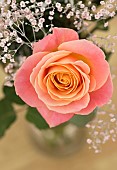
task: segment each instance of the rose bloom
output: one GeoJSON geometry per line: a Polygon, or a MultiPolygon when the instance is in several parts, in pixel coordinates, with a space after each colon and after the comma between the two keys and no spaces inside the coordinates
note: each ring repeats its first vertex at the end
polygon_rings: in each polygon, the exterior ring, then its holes
{"type": "Polygon", "coordinates": [[[34,43],[33,50],[33,54],[29,57],[26,60],[19,70],[17,71],[14,84],[17,95],[19,95],[23,101],[32,107],[36,107],[45,120],[46,120],[50,127],[53,127],[67,121],[71,118],[76,114],[83,115],[87,115],[91,113],[97,106],[101,106],[107,103],[111,97],[113,88],[111,78],[109,65],[102,50],[91,42],[87,40],[83,39],[79,40],[77,32],[71,29],[65,28],[53,28],[53,34],[48,35],[38,42],[34,43]]]}

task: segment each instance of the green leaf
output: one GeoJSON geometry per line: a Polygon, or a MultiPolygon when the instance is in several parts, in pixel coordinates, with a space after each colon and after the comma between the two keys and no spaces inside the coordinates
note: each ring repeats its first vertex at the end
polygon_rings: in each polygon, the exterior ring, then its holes
{"type": "Polygon", "coordinates": [[[93,112],[88,115],[76,115],[72,117],[69,121],[70,123],[74,124],[79,127],[83,127],[95,117],[97,111],[97,107],[93,112]]]}
{"type": "Polygon", "coordinates": [[[37,128],[42,129],[44,129],[49,128],[48,124],[46,122],[37,110],[36,108],[29,107],[26,115],[26,119],[30,122],[34,124],[37,128]]]}
{"type": "Polygon", "coordinates": [[[3,91],[7,100],[9,100],[11,102],[22,105],[25,104],[18,95],[17,96],[15,90],[14,86],[12,87],[4,86],[3,91]]]}
{"type": "Polygon", "coordinates": [[[4,98],[5,99],[0,100],[0,137],[2,137],[5,133],[5,132],[16,119],[15,111],[14,110],[11,104],[8,100],[4,98]]]}

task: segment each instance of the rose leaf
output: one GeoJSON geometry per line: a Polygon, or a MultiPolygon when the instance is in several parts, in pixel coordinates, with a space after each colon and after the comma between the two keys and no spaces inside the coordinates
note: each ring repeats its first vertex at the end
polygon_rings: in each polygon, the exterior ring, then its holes
{"type": "Polygon", "coordinates": [[[79,127],[83,127],[95,117],[97,112],[97,107],[95,110],[88,115],[76,115],[72,117],[69,121],[70,123],[74,124],[79,127]]]}
{"type": "Polygon", "coordinates": [[[26,118],[29,122],[34,124],[38,129],[45,129],[49,128],[48,124],[46,122],[37,110],[36,108],[29,107],[27,113],[26,114],[26,118]]]}
{"type": "Polygon", "coordinates": [[[2,137],[5,133],[5,132],[16,119],[16,115],[12,105],[11,104],[5,97],[4,99],[0,100],[0,137],[2,137]]]}
{"type": "Polygon", "coordinates": [[[11,102],[21,105],[25,104],[18,95],[17,96],[15,90],[14,86],[12,87],[4,86],[3,91],[5,95],[5,96],[7,99],[8,100],[11,102]]]}

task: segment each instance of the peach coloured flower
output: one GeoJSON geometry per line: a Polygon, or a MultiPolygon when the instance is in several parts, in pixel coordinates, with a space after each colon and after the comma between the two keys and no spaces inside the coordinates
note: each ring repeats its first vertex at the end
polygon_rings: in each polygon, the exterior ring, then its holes
{"type": "Polygon", "coordinates": [[[91,42],[83,39],[79,40],[77,32],[71,29],[63,28],[53,28],[53,34],[50,34],[38,42],[34,43],[33,54],[29,57],[28,57],[24,63],[18,71],[16,75],[14,84],[16,92],[26,103],[32,107],[36,107],[45,120],[46,120],[50,127],[53,127],[67,121],[75,115],[75,114],[86,115],[90,114],[97,106],[101,106],[107,103],[111,97],[113,88],[111,78],[109,65],[105,59],[105,56],[102,50],[91,42]]]}

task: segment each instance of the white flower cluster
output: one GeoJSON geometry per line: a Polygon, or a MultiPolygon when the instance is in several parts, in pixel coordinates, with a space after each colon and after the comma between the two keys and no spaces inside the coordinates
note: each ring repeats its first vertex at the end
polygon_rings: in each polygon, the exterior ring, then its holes
{"type": "Polygon", "coordinates": [[[56,16],[56,12],[58,12],[60,18],[59,19],[63,17],[70,20],[74,25],[74,28],[80,33],[83,31],[87,31],[91,24],[94,23],[94,21],[99,22],[97,21],[103,20],[104,24],[104,27],[108,27],[108,22],[104,22],[110,17],[114,17],[116,13],[117,8],[117,4],[115,0],[101,1],[100,3],[102,8],[98,10],[96,6],[90,1],[88,1],[86,5],[82,1],[78,1],[78,3],[74,4],[73,1],[69,0],[65,0],[66,5],[65,3],[64,5],[58,2],[53,2],[50,0],[46,0],[42,2],[38,2],[35,0],[20,1],[18,4],[15,0],[7,0],[7,2],[6,3],[2,2],[0,4],[1,8],[0,21],[0,60],[4,63],[6,63],[8,59],[10,62],[14,62],[14,57],[24,44],[31,48],[32,48],[32,41],[38,41],[39,39],[35,36],[40,32],[38,31],[42,31],[44,37],[47,33],[51,32],[53,27],[54,27],[53,20],[57,18],[54,17],[56,16]],[[26,35],[26,31],[25,29],[26,25],[30,26],[32,30],[33,34],[34,39],[30,42],[29,37],[30,33],[26,35]],[[44,30],[48,27],[48,32],[44,30]],[[45,13],[47,13],[46,17],[48,18],[45,18],[45,13]],[[16,46],[12,49],[11,46],[16,46]],[[93,19],[93,22],[88,21],[92,21],[93,19]]]}
{"type": "Polygon", "coordinates": [[[109,35],[104,37],[102,36],[93,35],[93,34],[89,36],[88,39],[98,46],[104,49],[106,49],[106,52],[109,52],[114,53],[115,51],[115,49],[117,41],[117,35],[109,35]]]}
{"type": "MultiPolygon", "coordinates": [[[[92,41],[99,46],[109,50],[114,53],[114,48],[115,44],[113,40],[117,39],[117,35],[108,35],[108,37],[101,37],[94,35],[91,29],[92,25],[95,25],[102,21],[104,29],[108,27],[110,18],[114,17],[117,12],[117,1],[115,0],[100,1],[100,8],[98,9],[95,4],[91,3],[93,2],[88,0],[86,5],[82,1],[78,1],[75,5],[73,0],[65,0],[65,4],[60,3],[56,1],[57,2],[52,2],[51,0],[47,0],[39,2],[35,0],[29,0],[23,1],[23,0],[18,3],[14,0],[6,0],[6,3],[0,1],[0,59],[2,63],[9,64],[5,67],[5,71],[8,75],[6,79],[5,85],[9,86],[13,86],[14,77],[17,70],[22,64],[26,58],[23,52],[23,48],[25,44],[31,51],[33,47],[33,43],[39,40],[38,36],[40,33],[44,36],[51,32],[53,27],[56,26],[53,22],[57,20],[56,13],[59,19],[57,22],[61,22],[63,19],[68,21],[73,24],[75,30],[79,33],[83,33],[88,35],[86,38],[92,41]],[[27,26],[30,28],[31,32],[26,30],[27,26]],[[33,37],[31,41],[30,39],[31,33],[33,37]],[[99,38],[102,41],[98,41],[99,38]],[[18,54],[19,50],[21,52],[18,54]]],[[[86,127],[90,129],[89,133],[89,137],[86,142],[91,146],[88,147],[95,149],[96,153],[100,152],[101,148],[101,144],[105,143],[110,137],[114,142],[117,135],[117,119],[116,114],[109,113],[105,114],[108,116],[108,120],[104,121],[103,115],[107,112],[99,111],[98,116],[93,122],[86,125],[86,127]]],[[[109,107],[112,111],[115,109],[113,104],[109,103],[109,107]]]]}
{"type": "Polygon", "coordinates": [[[7,73],[7,77],[6,75],[4,85],[7,86],[12,87],[14,83],[14,80],[16,72],[17,69],[20,68],[20,67],[24,62],[26,59],[26,57],[24,56],[19,56],[17,61],[13,62],[12,62],[8,64],[7,65],[5,68],[5,73],[7,73]]]}
{"type": "Polygon", "coordinates": [[[97,113],[96,118],[90,123],[85,126],[89,129],[89,135],[87,139],[87,143],[89,144],[89,149],[94,149],[96,154],[102,151],[102,144],[105,144],[107,141],[112,140],[114,143],[117,139],[117,117],[115,105],[114,105],[111,100],[107,105],[102,108],[101,107],[97,113]]]}

